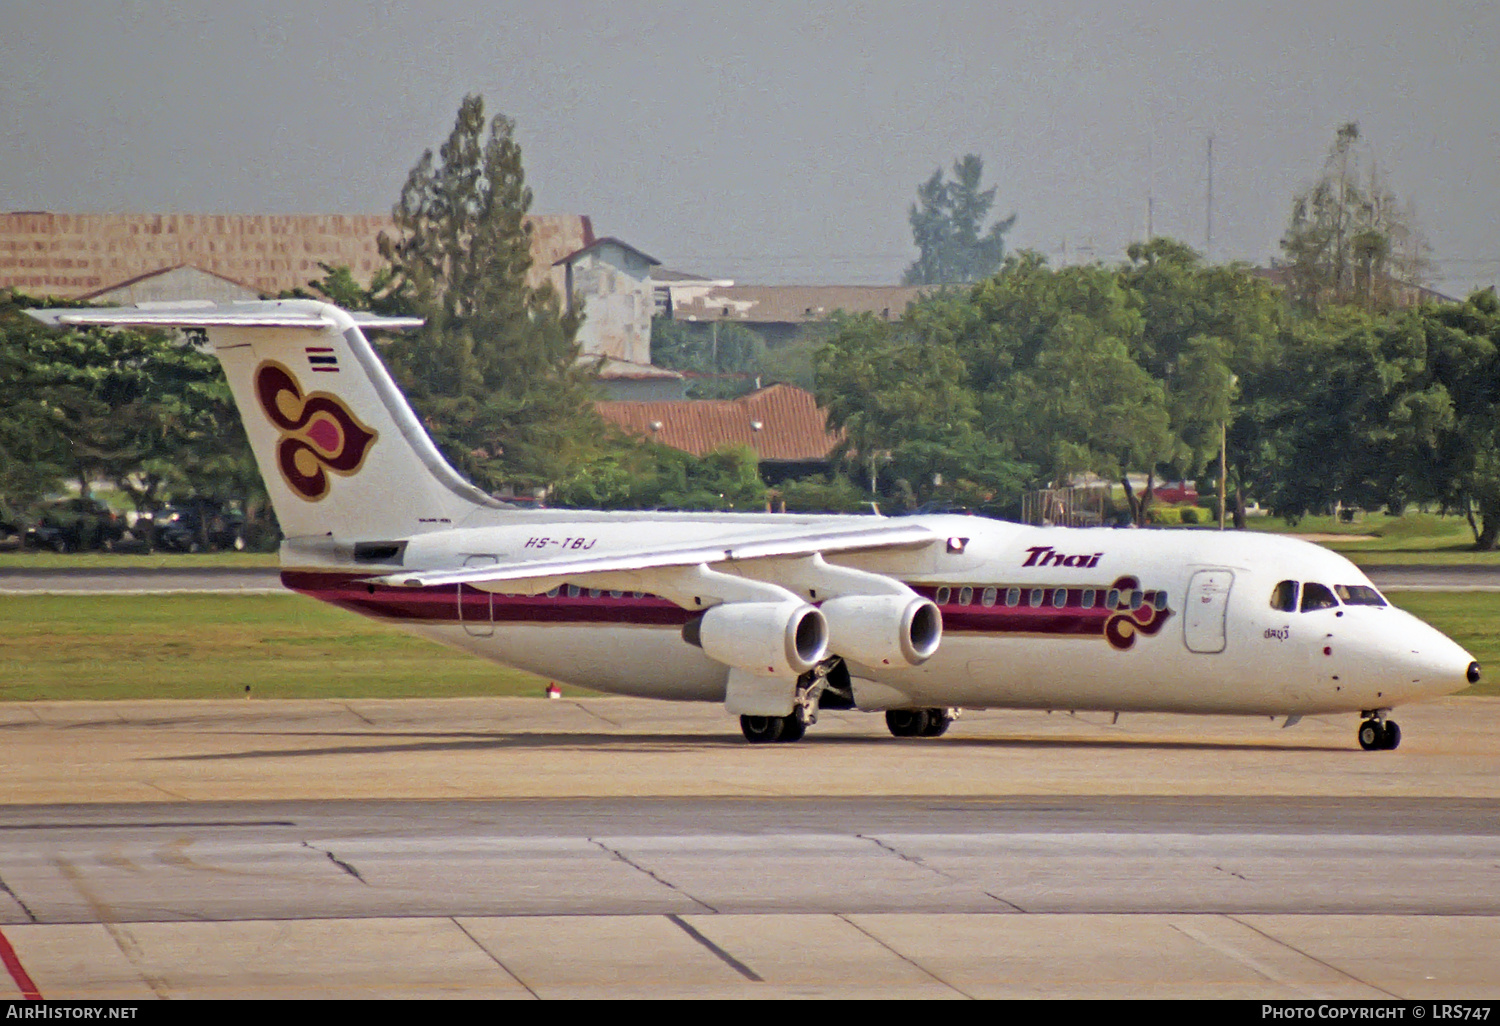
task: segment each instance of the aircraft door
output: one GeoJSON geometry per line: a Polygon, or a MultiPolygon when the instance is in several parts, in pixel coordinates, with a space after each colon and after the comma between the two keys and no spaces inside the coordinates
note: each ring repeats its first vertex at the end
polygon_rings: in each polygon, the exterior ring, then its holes
{"type": "MultiPolygon", "coordinates": [[[[493,597],[491,593],[460,583],[457,590],[457,601],[459,618],[467,634],[477,637],[488,637],[493,635],[493,597]]],[[[465,559],[465,567],[491,565],[497,563],[497,557],[492,555],[471,555],[465,559]]]]}
{"type": "Polygon", "coordinates": [[[1202,570],[1195,573],[1191,579],[1184,607],[1184,638],[1187,649],[1193,653],[1210,654],[1223,652],[1227,645],[1226,632],[1227,607],[1234,576],[1230,570],[1202,570]]]}

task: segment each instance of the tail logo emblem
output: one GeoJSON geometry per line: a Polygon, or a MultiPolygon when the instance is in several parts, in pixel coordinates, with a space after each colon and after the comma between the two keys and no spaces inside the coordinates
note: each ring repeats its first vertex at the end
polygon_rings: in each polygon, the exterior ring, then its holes
{"type": "Polygon", "coordinates": [[[348,477],[358,472],[379,434],[358,420],[343,401],[330,393],[317,391],[305,395],[294,374],[279,362],[265,361],[257,368],[254,381],[257,400],[269,420],[282,432],[276,447],[276,463],[287,485],[303,499],[316,502],[326,497],[330,488],[329,472],[348,477]]]}

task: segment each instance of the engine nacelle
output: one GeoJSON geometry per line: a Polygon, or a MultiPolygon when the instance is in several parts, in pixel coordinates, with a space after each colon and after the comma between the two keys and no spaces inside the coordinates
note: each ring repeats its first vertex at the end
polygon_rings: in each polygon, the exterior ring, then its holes
{"type": "Polygon", "coordinates": [[[900,664],[919,665],[935,653],[941,641],[942,627],[940,610],[931,600],[908,595],[847,595],[826,601],[819,607],[828,624],[831,647],[837,654],[864,665],[875,667],[900,664]]]}
{"type": "Polygon", "coordinates": [[[702,648],[713,660],[763,676],[796,677],[813,668],[827,656],[829,632],[825,617],[816,607],[796,601],[779,602],[727,602],[716,606],[683,626],[683,640],[702,648]]]}

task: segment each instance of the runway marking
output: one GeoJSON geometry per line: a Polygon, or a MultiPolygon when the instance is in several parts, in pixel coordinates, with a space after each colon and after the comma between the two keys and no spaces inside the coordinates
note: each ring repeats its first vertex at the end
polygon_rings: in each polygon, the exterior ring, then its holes
{"type": "Polygon", "coordinates": [[[724,949],[675,914],[667,914],[666,919],[674,924],[732,968],[752,982],[763,983],[764,979],[724,949]]]}
{"type": "Polygon", "coordinates": [[[23,1000],[43,1000],[41,993],[21,963],[19,957],[8,939],[0,930],[0,958],[4,963],[8,972],[20,991],[23,1000]]]}
{"type": "Polygon", "coordinates": [[[12,823],[0,824],[0,831],[59,830],[167,829],[223,827],[290,827],[298,825],[292,820],[175,820],[154,822],[142,821],[118,821],[87,823],[50,822],[30,823],[12,823]]]}
{"type": "MultiPolygon", "coordinates": [[[[1230,944],[1218,941],[1196,928],[1168,922],[1168,927],[1241,964],[1271,981],[1287,987],[1304,998],[1328,1000],[1331,996],[1315,991],[1310,991],[1298,985],[1296,981],[1268,966],[1264,963],[1230,944]]],[[[1224,917],[1233,921],[1231,917],[1224,917]]]]}
{"type": "Polygon", "coordinates": [[[88,887],[77,867],[64,858],[54,857],[53,862],[93,912],[96,922],[103,926],[109,936],[156,997],[166,1001],[170,996],[165,981],[149,972],[146,967],[144,953],[135,938],[117,922],[111,908],[88,887]]]}

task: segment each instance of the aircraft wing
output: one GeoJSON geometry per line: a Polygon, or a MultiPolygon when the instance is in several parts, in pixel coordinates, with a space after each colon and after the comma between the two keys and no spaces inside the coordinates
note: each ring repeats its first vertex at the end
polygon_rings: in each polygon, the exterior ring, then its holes
{"type": "Polygon", "coordinates": [[[935,532],[918,522],[878,520],[865,527],[816,529],[800,527],[737,536],[730,535],[690,545],[633,549],[558,559],[522,560],[455,569],[400,573],[371,579],[373,583],[414,588],[461,583],[474,584],[675,567],[770,558],[785,558],[861,550],[914,547],[940,540],[935,532]]]}

